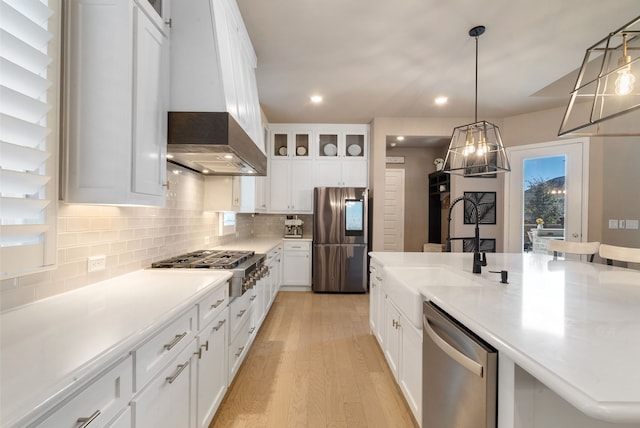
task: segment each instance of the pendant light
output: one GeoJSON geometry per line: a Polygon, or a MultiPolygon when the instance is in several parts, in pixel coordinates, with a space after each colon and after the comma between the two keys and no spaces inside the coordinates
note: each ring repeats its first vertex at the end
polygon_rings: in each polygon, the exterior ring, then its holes
{"type": "Polygon", "coordinates": [[[640,108],[640,82],[637,81],[640,76],[640,18],[639,16],[589,48],[587,50],[558,133],[561,136],[565,135],[632,136],[640,135],[640,129],[637,119],[624,118],[601,125],[605,121],[616,118],[640,108]]]}
{"type": "Polygon", "coordinates": [[[474,123],[464,125],[454,128],[449,147],[446,155],[444,172],[468,177],[488,175],[510,171],[510,166],[504,148],[499,129],[496,125],[486,121],[478,121],[477,114],[478,70],[478,39],[485,31],[485,26],[477,26],[469,30],[469,36],[474,37],[476,45],[475,70],[475,110],[474,123]]]}

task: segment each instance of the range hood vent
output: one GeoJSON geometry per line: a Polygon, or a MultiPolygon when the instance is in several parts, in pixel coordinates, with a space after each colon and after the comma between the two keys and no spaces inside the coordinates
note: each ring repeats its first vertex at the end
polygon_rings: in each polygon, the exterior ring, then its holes
{"type": "Polygon", "coordinates": [[[169,161],[207,175],[252,175],[265,176],[267,172],[267,162],[266,155],[260,150],[249,136],[229,113],[223,112],[169,112],[168,121],[168,143],[167,152],[169,161]]]}

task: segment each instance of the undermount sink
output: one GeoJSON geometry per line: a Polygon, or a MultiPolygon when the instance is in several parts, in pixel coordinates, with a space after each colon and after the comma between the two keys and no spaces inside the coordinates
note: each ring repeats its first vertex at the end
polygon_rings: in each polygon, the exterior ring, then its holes
{"type": "Polygon", "coordinates": [[[476,278],[462,274],[452,272],[444,268],[436,267],[404,267],[400,268],[384,268],[384,281],[386,294],[398,308],[416,328],[422,329],[422,309],[423,297],[419,290],[420,286],[458,286],[467,287],[480,285],[476,278]]]}

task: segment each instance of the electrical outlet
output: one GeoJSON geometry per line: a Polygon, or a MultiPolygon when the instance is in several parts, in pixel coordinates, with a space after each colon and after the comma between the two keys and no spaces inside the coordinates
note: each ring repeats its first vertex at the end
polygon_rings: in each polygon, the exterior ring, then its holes
{"type": "Polygon", "coordinates": [[[618,221],[619,220],[609,219],[608,224],[608,228],[611,229],[618,229],[618,221]]]}
{"type": "Polygon", "coordinates": [[[204,243],[205,245],[210,244],[210,236],[205,236],[204,239],[204,243]]]}
{"type": "Polygon", "coordinates": [[[92,256],[88,258],[87,271],[89,272],[93,272],[102,270],[106,269],[106,256],[104,255],[101,255],[97,256],[92,256]]]}

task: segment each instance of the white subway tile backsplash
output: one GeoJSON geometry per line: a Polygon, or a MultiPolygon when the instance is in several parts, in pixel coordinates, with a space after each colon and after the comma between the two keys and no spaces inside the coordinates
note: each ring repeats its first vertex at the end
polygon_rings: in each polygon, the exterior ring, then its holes
{"type": "MultiPolygon", "coordinates": [[[[137,270],[148,267],[153,262],[183,253],[230,243],[237,238],[233,235],[218,237],[218,213],[202,212],[203,177],[183,169],[182,175],[171,174],[172,188],[165,207],[123,207],[58,203],[58,259],[56,269],[0,282],[0,310],[7,309],[137,270]],[[87,269],[87,258],[91,255],[106,255],[106,270],[89,273],[87,269]]],[[[265,237],[282,237],[285,215],[267,215],[237,214],[237,231],[240,239],[252,236],[265,237]]],[[[304,219],[306,229],[311,227],[311,215],[304,219]]]]}

